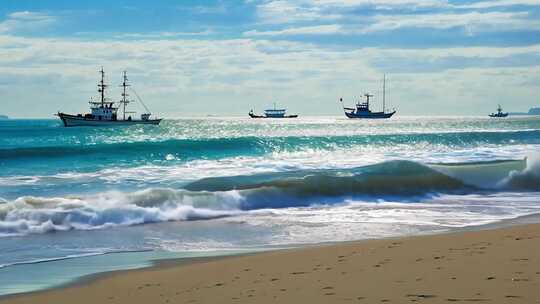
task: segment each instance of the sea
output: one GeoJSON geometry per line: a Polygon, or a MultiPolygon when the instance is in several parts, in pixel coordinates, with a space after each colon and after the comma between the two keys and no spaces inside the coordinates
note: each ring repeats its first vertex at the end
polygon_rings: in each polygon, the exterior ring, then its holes
{"type": "Polygon", "coordinates": [[[484,117],[422,117],[399,116],[386,120],[350,120],[343,117],[307,117],[295,119],[265,119],[201,117],[164,120],[159,126],[95,127],[64,128],[59,120],[0,120],[0,296],[65,285],[98,273],[149,266],[159,260],[224,255],[335,242],[438,233],[497,224],[540,213],[540,117],[524,116],[496,119],[484,117]]]}

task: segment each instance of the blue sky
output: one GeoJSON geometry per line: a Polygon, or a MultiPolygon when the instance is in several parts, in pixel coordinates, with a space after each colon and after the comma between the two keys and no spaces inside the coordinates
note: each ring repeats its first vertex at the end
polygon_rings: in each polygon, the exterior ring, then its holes
{"type": "Polygon", "coordinates": [[[127,69],[134,86],[155,112],[167,116],[218,114],[243,115],[250,109],[261,110],[275,101],[295,112],[307,115],[340,114],[338,100],[340,96],[350,103],[367,91],[380,95],[382,74],[387,73],[389,103],[405,115],[423,114],[452,115],[469,114],[482,115],[492,111],[499,102],[509,111],[523,111],[540,103],[540,0],[445,1],[441,0],[351,0],[140,1],[106,1],[0,0],[0,95],[3,114],[18,117],[50,117],[55,111],[80,112],[86,110],[88,99],[96,93],[97,70],[103,65],[111,86],[110,98],[120,98],[116,84],[120,82],[121,71],[127,69]]]}

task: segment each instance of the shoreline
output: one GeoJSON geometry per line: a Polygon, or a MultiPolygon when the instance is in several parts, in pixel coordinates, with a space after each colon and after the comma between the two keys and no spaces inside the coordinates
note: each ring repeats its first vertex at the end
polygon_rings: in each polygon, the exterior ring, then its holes
{"type": "MultiPolygon", "coordinates": [[[[197,276],[198,282],[205,282],[204,287],[210,289],[218,287],[226,291],[226,282],[210,283],[216,280],[215,275],[232,275],[232,283],[240,274],[245,275],[241,268],[229,266],[250,264],[253,269],[258,268],[254,261],[258,261],[262,264],[275,264],[275,269],[286,275],[286,269],[290,268],[289,276],[297,276],[315,272],[314,268],[320,268],[317,264],[311,265],[311,271],[294,271],[295,263],[283,267],[283,263],[289,264],[288,259],[301,257],[299,261],[320,260],[326,257],[329,252],[335,253],[355,249],[353,252],[364,251],[373,247],[384,247],[391,249],[405,243],[420,243],[424,249],[432,253],[441,249],[430,245],[431,242],[440,243],[440,239],[451,239],[458,242],[471,238],[479,242],[495,243],[481,239],[491,239],[495,236],[511,234],[535,235],[531,238],[540,238],[540,225],[538,221],[539,215],[532,215],[511,220],[479,226],[454,229],[450,231],[433,234],[330,243],[314,244],[306,246],[223,256],[214,256],[194,258],[175,258],[152,261],[150,266],[141,268],[103,272],[84,276],[72,282],[41,290],[0,296],[0,303],[31,303],[39,301],[62,303],[68,303],[74,299],[69,297],[84,294],[95,295],[95,290],[103,290],[104,285],[116,285],[125,287],[112,291],[114,295],[108,297],[125,296],[124,292],[133,293],[133,290],[142,290],[148,284],[167,285],[163,278],[179,276],[184,287],[192,285],[182,274],[203,272],[197,276]],[[225,272],[214,272],[211,268],[225,269],[225,272]],[[147,280],[159,283],[143,283],[147,280]]],[[[534,248],[522,262],[534,260],[533,278],[526,278],[522,282],[531,282],[538,286],[534,279],[540,280],[539,245],[534,248]]],[[[391,258],[383,259],[372,266],[377,268],[382,267],[399,256],[390,255],[391,258]]],[[[327,268],[338,267],[349,255],[343,254],[327,268]]],[[[282,278],[273,278],[265,284],[275,285],[282,278]]],[[[118,303],[144,303],[131,300],[112,301],[118,303]]],[[[366,274],[357,273],[356,279],[361,280],[367,279],[366,274]]],[[[104,301],[104,299],[88,298],[88,303],[104,301]]],[[[310,299],[316,301],[330,301],[321,294],[320,298],[310,299]]],[[[265,301],[277,296],[284,297],[282,293],[275,291],[273,295],[265,301]]],[[[171,289],[163,285],[161,296],[171,289]]],[[[530,292],[534,292],[539,299],[540,293],[531,287],[530,292]]],[[[518,236],[514,239],[527,240],[531,236],[522,237],[518,236]]],[[[516,299],[524,299],[520,294],[519,298],[512,298],[514,303],[521,303],[516,299]]],[[[248,274],[253,280],[251,286],[259,279],[248,274]]],[[[272,274],[262,272],[259,276],[265,277],[272,274]]],[[[227,302],[238,302],[232,296],[227,302]]],[[[305,299],[301,297],[289,301],[301,301],[305,299]]],[[[508,246],[502,246],[503,251],[509,251],[508,246]]],[[[145,296],[157,296],[152,293],[145,296]]],[[[417,296],[417,300],[426,298],[417,296]]],[[[272,267],[265,272],[272,272],[272,267]]],[[[338,290],[338,285],[331,288],[338,290]]],[[[401,264],[398,268],[408,266],[401,264]]],[[[209,294],[202,297],[208,299],[209,294]]],[[[497,263],[492,268],[497,269],[497,263]]]]}

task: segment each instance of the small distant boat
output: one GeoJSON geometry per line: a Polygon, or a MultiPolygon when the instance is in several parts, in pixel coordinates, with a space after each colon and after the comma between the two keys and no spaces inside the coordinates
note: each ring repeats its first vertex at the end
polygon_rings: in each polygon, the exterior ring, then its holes
{"type": "Polygon", "coordinates": [[[500,104],[499,104],[497,109],[497,113],[493,113],[489,114],[489,117],[496,118],[501,118],[506,117],[510,114],[502,112],[502,108],[500,104]]]}
{"type": "Polygon", "coordinates": [[[396,113],[396,109],[391,112],[386,112],[385,105],[385,75],[383,81],[383,107],[382,112],[372,112],[370,109],[370,98],[374,96],[368,93],[364,94],[366,98],[366,102],[360,102],[360,101],[356,103],[356,108],[349,108],[344,106],[342,97],[340,101],[343,107],[344,113],[347,117],[353,119],[353,118],[364,119],[386,119],[392,117],[396,113]]]}
{"type": "Polygon", "coordinates": [[[286,109],[279,109],[276,107],[276,103],[274,103],[274,108],[272,109],[267,109],[264,111],[264,115],[255,115],[252,109],[248,114],[251,118],[296,118],[299,116],[297,115],[286,115],[286,109]]]}
{"type": "Polygon", "coordinates": [[[161,119],[150,119],[151,113],[134,90],[133,91],[138,99],[145,109],[146,113],[141,114],[140,119],[132,119],[130,114],[136,112],[130,112],[126,111],[126,105],[133,101],[127,100],[128,95],[126,90],[129,86],[126,72],[123,73],[123,81],[122,85],[123,90],[122,95],[122,99],[118,102],[114,102],[105,97],[105,89],[109,86],[105,84],[104,79],[105,71],[104,73],[103,67],[100,71],[101,75],[101,79],[98,85],[98,91],[100,94],[100,101],[92,101],[94,100],[89,101],[91,113],[73,115],[60,112],[56,114],[62,121],[65,127],[80,126],[111,126],[130,125],[141,124],[158,125],[161,121],[161,119]],[[118,112],[121,106],[122,108],[122,118],[118,118],[118,112]],[[129,116],[126,118],[126,113],[129,116]]]}

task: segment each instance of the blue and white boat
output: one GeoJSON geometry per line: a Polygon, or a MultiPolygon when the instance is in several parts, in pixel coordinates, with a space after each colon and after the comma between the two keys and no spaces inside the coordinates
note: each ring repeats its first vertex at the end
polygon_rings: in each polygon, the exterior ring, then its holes
{"type": "Polygon", "coordinates": [[[122,99],[118,102],[114,102],[105,97],[105,90],[108,86],[104,81],[105,73],[102,67],[100,71],[101,75],[101,79],[98,85],[98,91],[100,94],[100,101],[89,101],[91,113],[73,115],[60,112],[56,114],[62,121],[65,127],[82,126],[111,126],[130,125],[141,124],[158,125],[162,119],[150,119],[151,113],[136,93],[133,91],[147,112],[141,114],[140,119],[133,119],[130,114],[135,113],[126,111],[127,104],[133,101],[126,99],[129,96],[126,90],[129,86],[126,72],[123,73],[123,82],[121,86],[123,88],[122,95],[122,99]],[[122,107],[122,117],[120,118],[118,114],[120,107],[122,107]]]}
{"type": "Polygon", "coordinates": [[[286,113],[287,109],[280,109],[276,107],[276,103],[274,103],[274,108],[272,109],[267,109],[264,111],[264,115],[255,115],[252,109],[248,114],[251,118],[296,118],[299,116],[297,115],[287,115],[286,113]]]}
{"type": "Polygon", "coordinates": [[[496,118],[503,118],[508,116],[510,114],[502,112],[502,108],[500,104],[499,103],[496,113],[493,113],[489,114],[489,117],[496,118]]]}
{"type": "Polygon", "coordinates": [[[340,98],[340,103],[341,101],[343,107],[344,113],[347,117],[353,119],[353,118],[372,119],[384,119],[392,117],[396,113],[396,109],[391,112],[386,112],[385,103],[385,76],[383,79],[383,108],[381,112],[374,112],[370,110],[370,98],[374,96],[368,93],[364,94],[366,98],[365,102],[358,101],[355,108],[344,107],[343,100],[344,99],[340,98]]]}

